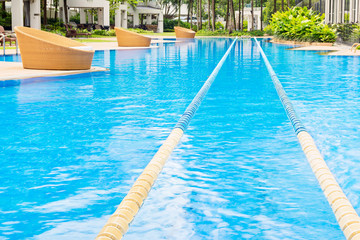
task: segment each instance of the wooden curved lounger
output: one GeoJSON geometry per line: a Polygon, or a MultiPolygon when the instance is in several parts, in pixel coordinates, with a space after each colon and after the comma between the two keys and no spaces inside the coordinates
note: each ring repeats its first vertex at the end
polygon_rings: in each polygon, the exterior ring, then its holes
{"type": "Polygon", "coordinates": [[[151,38],[141,35],[137,33],[133,32],[123,29],[115,27],[115,31],[117,39],[118,45],[120,47],[148,47],[150,46],[151,38]]]}
{"type": "Polygon", "coordinates": [[[186,28],[180,27],[176,26],[178,27],[174,27],[175,32],[176,36],[176,38],[194,38],[195,36],[195,31],[186,28]]]}
{"type": "Polygon", "coordinates": [[[15,30],[17,37],[22,59],[23,67],[29,69],[63,70],[81,70],[90,69],[94,53],[94,50],[87,46],[79,42],[51,33],[27,27],[15,27],[15,30]]]}

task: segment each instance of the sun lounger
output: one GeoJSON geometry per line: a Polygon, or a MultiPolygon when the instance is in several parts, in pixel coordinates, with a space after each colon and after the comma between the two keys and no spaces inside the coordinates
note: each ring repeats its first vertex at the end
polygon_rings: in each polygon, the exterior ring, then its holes
{"type": "Polygon", "coordinates": [[[174,27],[175,32],[176,36],[176,38],[194,38],[195,36],[195,31],[193,31],[193,30],[181,27],[174,27]]]}
{"type": "Polygon", "coordinates": [[[150,46],[151,38],[141,35],[137,33],[133,32],[123,29],[115,27],[115,31],[117,39],[118,45],[120,47],[148,47],[150,46]]]}
{"type": "Polygon", "coordinates": [[[29,69],[67,70],[82,70],[91,68],[92,59],[94,54],[94,50],[89,49],[89,47],[79,42],[51,33],[27,27],[15,27],[15,30],[17,37],[22,59],[23,67],[29,69]]]}

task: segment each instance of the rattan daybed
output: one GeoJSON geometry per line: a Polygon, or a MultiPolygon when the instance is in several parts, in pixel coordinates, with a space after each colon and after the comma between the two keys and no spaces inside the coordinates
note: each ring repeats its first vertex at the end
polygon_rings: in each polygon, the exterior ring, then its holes
{"type": "Polygon", "coordinates": [[[29,69],[67,70],[79,70],[90,69],[94,52],[91,48],[79,42],[51,33],[27,27],[15,27],[15,30],[17,37],[22,59],[23,67],[29,69]]]}
{"type": "Polygon", "coordinates": [[[141,35],[137,33],[133,32],[123,29],[115,27],[115,31],[117,39],[118,45],[120,47],[148,47],[150,46],[151,38],[141,35]]]}
{"type": "Polygon", "coordinates": [[[195,36],[195,31],[186,28],[180,27],[176,26],[178,27],[174,27],[175,32],[176,36],[176,38],[194,38],[195,36]]]}

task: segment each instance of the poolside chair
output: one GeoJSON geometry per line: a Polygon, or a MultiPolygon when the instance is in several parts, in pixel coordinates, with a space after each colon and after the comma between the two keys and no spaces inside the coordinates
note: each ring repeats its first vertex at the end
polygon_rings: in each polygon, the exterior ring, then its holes
{"type": "Polygon", "coordinates": [[[15,36],[12,34],[6,33],[4,27],[2,26],[0,26],[0,34],[4,35],[3,36],[2,41],[1,41],[0,45],[3,46],[3,40],[4,40],[3,38],[5,38],[5,45],[7,41],[8,42],[10,43],[10,46],[12,46],[12,42],[15,42],[16,44],[16,36],[15,36]]]}
{"type": "Polygon", "coordinates": [[[176,26],[178,27],[174,27],[175,32],[176,36],[176,38],[194,38],[195,36],[195,31],[186,28],[180,27],[176,26]]]}
{"type": "Polygon", "coordinates": [[[74,41],[65,37],[36,29],[25,27],[15,27],[15,31],[17,35],[23,66],[24,68],[29,69],[65,70],[81,70],[90,69],[94,52],[94,50],[80,42],[74,41]]]}
{"type": "Polygon", "coordinates": [[[115,27],[115,31],[117,39],[118,45],[120,47],[148,47],[150,46],[151,38],[149,37],[144,36],[137,33],[133,32],[123,29],[115,27]]]}

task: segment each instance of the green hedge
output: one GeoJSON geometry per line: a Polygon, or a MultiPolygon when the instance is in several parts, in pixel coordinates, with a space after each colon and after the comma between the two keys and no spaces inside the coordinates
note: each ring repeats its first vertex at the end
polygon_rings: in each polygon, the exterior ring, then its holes
{"type": "MultiPolygon", "coordinates": [[[[178,26],[178,20],[176,20],[164,19],[164,32],[174,32],[174,27],[177,26],[178,26]]],[[[190,29],[191,24],[186,22],[180,21],[180,26],[186,28],[190,29]]],[[[215,25],[216,30],[220,30],[224,29],[224,25],[219,22],[216,22],[215,25]]],[[[204,30],[208,28],[208,22],[206,21],[202,23],[202,30],[204,30]]],[[[193,23],[192,30],[197,31],[197,27],[196,23],[193,23]]]]}
{"type": "Polygon", "coordinates": [[[229,35],[229,34],[228,30],[219,30],[213,31],[206,29],[201,29],[203,30],[199,30],[196,34],[198,36],[224,36],[229,35]]]}
{"type": "MultiPolygon", "coordinates": [[[[106,30],[96,29],[92,31],[92,34],[96,35],[105,36],[116,36],[115,31],[116,30],[106,30]]],[[[86,31],[87,33],[87,30],[86,31]]]]}
{"type": "Polygon", "coordinates": [[[252,31],[246,32],[248,31],[235,31],[230,34],[228,30],[220,30],[212,31],[205,29],[201,29],[203,30],[199,30],[196,34],[198,36],[263,36],[264,34],[264,32],[259,30],[252,31]]]}
{"type": "MultiPolygon", "coordinates": [[[[172,32],[174,31],[174,27],[177,26],[178,26],[178,20],[164,19],[164,32],[172,32]]],[[[190,23],[180,21],[180,26],[185,28],[189,28],[190,30],[190,23]]],[[[193,25],[193,29],[195,30],[196,30],[196,27],[194,23],[193,25]],[[195,26],[195,29],[194,28],[195,26]]]]}
{"type": "Polygon", "coordinates": [[[0,11],[0,26],[11,28],[11,13],[0,11]]]}
{"type": "Polygon", "coordinates": [[[255,30],[253,31],[235,31],[229,35],[232,36],[255,36],[253,37],[260,36],[264,36],[264,31],[259,30],[255,30]]]}
{"type": "Polygon", "coordinates": [[[315,11],[309,10],[306,8],[295,7],[283,12],[277,12],[273,14],[269,25],[266,30],[273,33],[275,37],[282,39],[289,40],[303,41],[318,42],[335,42],[336,38],[335,31],[331,28],[323,23],[324,19],[324,15],[316,13],[315,11]]]}

